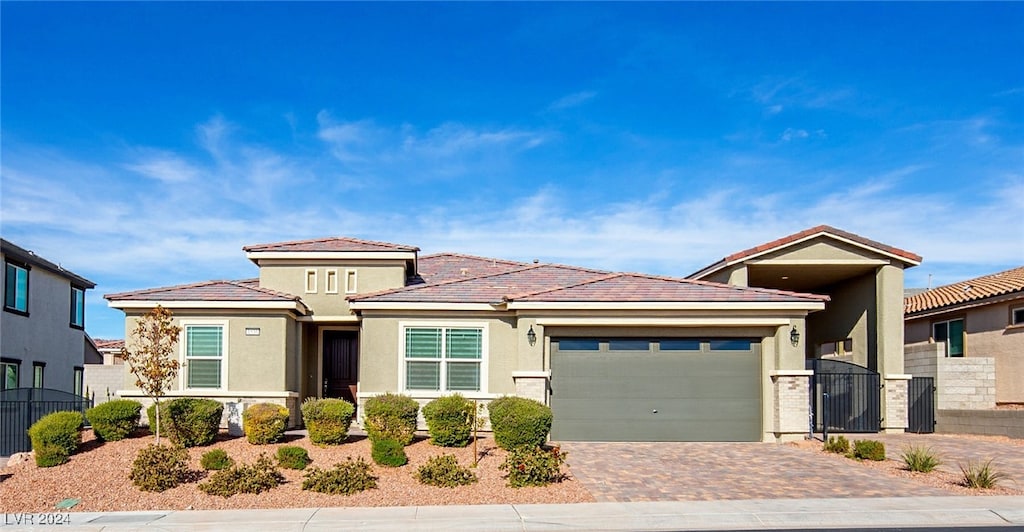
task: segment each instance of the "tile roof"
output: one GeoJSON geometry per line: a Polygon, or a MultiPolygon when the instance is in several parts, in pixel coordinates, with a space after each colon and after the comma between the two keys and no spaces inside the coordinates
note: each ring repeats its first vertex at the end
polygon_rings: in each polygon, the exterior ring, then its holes
{"type": "Polygon", "coordinates": [[[577,267],[549,264],[524,265],[518,269],[466,278],[458,278],[436,283],[415,285],[397,289],[350,297],[351,301],[368,302],[404,302],[427,303],[441,302],[458,303],[499,303],[510,294],[540,291],[569,285],[608,273],[603,271],[577,267]]]}
{"type": "Polygon", "coordinates": [[[904,309],[907,314],[917,313],[949,306],[978,301],[986,298],[1011,294],[1015,292],[1021,292],[1024,296],[1024,265],[1013,269],[939,287],[905,298],[904,303],[904,309]]]}
{"type": "Polygon", "coordinates": [[[830,235],[848,240],[901,258],[911,263],[918,264],[922,261],[922,257],[914,253],[891,246],[845,231],[826,225],[819,225],[748,249],[731,254],[721,260],[690,275],[691,278],[698,277],[716,270],[722,267],[762,253],[781,248],[804,239],[818,235],[830,235]]]}
{"type": "Polygon", "coordinates": [[[254,286],[250,280],[239,281],[221,280],[215,280],[191,284],[147,289],[136,291],[111,294],[106,294],[104,298],[111,301],[128,301],[132,300],[151,301],[301,301],[299,297],[286,293],[254,286]]]}
{"type": "Polygon", "coordinates": [[[98,339],[93,339],[95,344],[98,349],[119,349],[125,346],[125,339],[98,339]]]}
{"type": "Polygon", "coordinates": [[[417,264],[417,269],[422,282],[432,284],[459,279],[463,279],[496,273],[501,273],[529,266],[528,263],[454,253],[437,253],[419,257],[417,264]]]}
{"type": "Polygon", "coordinates": [[[543,291],[512,296],[508,299],[523,302],[728,302],[786,302],[829,301],[829,296],[791,292],[779,290],[736,286],[702,281],[629,273],[614,273],[592,278],[577,284],[543,291]]]}
{"type": "Polygon", "coordinates": [[[243,246],[243,250],[247,252],[414,252],[419,251],[419,247],[345,237],[329,237],[323,238],[243,246]]]}

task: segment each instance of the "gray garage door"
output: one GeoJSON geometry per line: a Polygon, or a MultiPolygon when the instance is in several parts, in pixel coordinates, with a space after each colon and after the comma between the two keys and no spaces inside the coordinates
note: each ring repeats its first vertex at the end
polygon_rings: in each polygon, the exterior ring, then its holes
{"type": "Polygon", "coordinates": [[[554,338],[551,345],[551,403],[554,419],[551,436],[554,441],[759,441],[761,437],[761,365],[758,342],[745,339],[632,339],[554,338]]]}

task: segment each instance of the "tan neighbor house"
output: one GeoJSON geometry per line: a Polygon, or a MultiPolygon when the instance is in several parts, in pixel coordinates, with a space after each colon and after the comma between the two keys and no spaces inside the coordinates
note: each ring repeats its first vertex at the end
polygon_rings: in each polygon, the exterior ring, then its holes
{"type": "MultiPolygon", "coordinates": [[[[297,425],[299,403],[306,397],[341,397],[358,403],[384,392],[406,393],[423,402],[454,391],[483,402],[508,393],[531,397],[551,405],[556,418],[551,437],[562,440],[711,441],[778,441],[798,438],[807,432],[808,411],[806,357],[807,321],[825,309],[830,297],[789,290],[741,286],[698,280],[611,272],[553,264],[533,264],[448,253],[420,256],[416,247],[339,237],[249,246],[243,249],[260,270],[258,280],[217,281],[107,295],[111,306],[126,311],[126,331],[131,331],[138,316],[159,304],[171,309],[183,331],[179,354],[185,367],[172,395],[209,396],[239,408],[257,401],[273,401],[290,406],[297,425]]],[[[880,273],[883,283],[902,282],[899,278],[880,273]]],[[[139,397],[128,388],[120,395],[139,397]]]]}

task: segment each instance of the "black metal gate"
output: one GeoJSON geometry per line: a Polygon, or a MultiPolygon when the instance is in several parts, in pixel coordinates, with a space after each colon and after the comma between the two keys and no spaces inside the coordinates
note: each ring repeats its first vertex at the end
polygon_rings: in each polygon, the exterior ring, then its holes
{"type": "Polygon", "coordinates": [[[38,388],[16,388],[0,392],[0,456],[8,456],[14,453],[31,450],[31,443],[27,433],[29,427],[45,415],[60,411],[77,411],[83,413],[93,405],[93,400],[58,390],[38,388]]]}
{"type": "Polygon", "coordinates": [[[811,424],[815,432],[833,432],[872,433],[879,432],[881,427],[881,382],[879,374],[867,368],[850,363],[825,359],[812,359],[806,361],[806,367],[813,371],[810,381],[811,424]]]}
{"type": "Polygon", "coordinates": [[[915,433],[933,433],[935,426],[935,396],[934,377],[913,377],[908,384],[908,424],[907,431],[915,433]]]}

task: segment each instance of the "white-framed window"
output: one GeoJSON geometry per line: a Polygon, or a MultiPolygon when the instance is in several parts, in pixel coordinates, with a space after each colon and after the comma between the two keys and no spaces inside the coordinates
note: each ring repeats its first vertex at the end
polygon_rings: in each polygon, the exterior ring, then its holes
{"type": "Polygon", "coordinates": [[[71,286],[71,293],[70,320],[70,326],[77,328],[84,328],[85,298],[85,290],[79,287],[71,286]]]}
{"type": "Polygon", "coordinates": [[[19,381],[20,377],[20,360],[7,358],[2,358],[0,361],[0,390],[4,390],[18,388],[20,385],[19,381]]]}
{"type": "Polygon", "coordinates": [[[353,269],[345,269],[345,293],[349,293],[349,294],[357,292],[357,270],[353,269]]]}
{"type": "Polygon", "coordinates": [[[936,342],[945,342],[945,357],[963,357],[965,349],[964,340],[965,334],[964,319],[960,318],[951,320],[937,322],[933,322],[933,340],[936,342]]]}
{"type": "Polygon", "coordinates": [[[43,388],[44,386],[45,362],[33,362],[33,388],[43,388]]]}
{"type": "Polygon", "coordinates": [[[5,280],[4,309],[13,312],[28,315],[29,275],[29,269],[27,265],[18,264],[10,262],[5,262],[5,280]]]}
{"type": "Polygon", "coordinates": [[[226,389],[227,357],[227,335],[228,327],[226,322],[189,322],[183,321],[181,325],[183,338],[182,345],[183,370],[184,376],[182,382],[184,389],[226,389]]]}
{"type": "Polygon", "coordinates": [[[317,269],[305,269],[305,293],[316,293],[318,284],[317,273],[317,269]]]}
{"type": "Polygon", "coordinates": [[[486,392],[487,332],[486,324],[452,324],[410,323],[401,325],[402,371],[401,378],[404,390],[411,392],[436,392],[440,394],[452,392],[486,392]]]}
{"type": "Polygon", "coordinates": [[[325,293],[330,294],[337,294],[339,290],[338,289],[338,273],[337,269],[327,269],[325,272],[325,293]]]}
{"type": "Polygon", "coordinates": [[[1024,307],[1017,307],[1011,309],[1011,325],[1024,325],[1024,307]]]}

